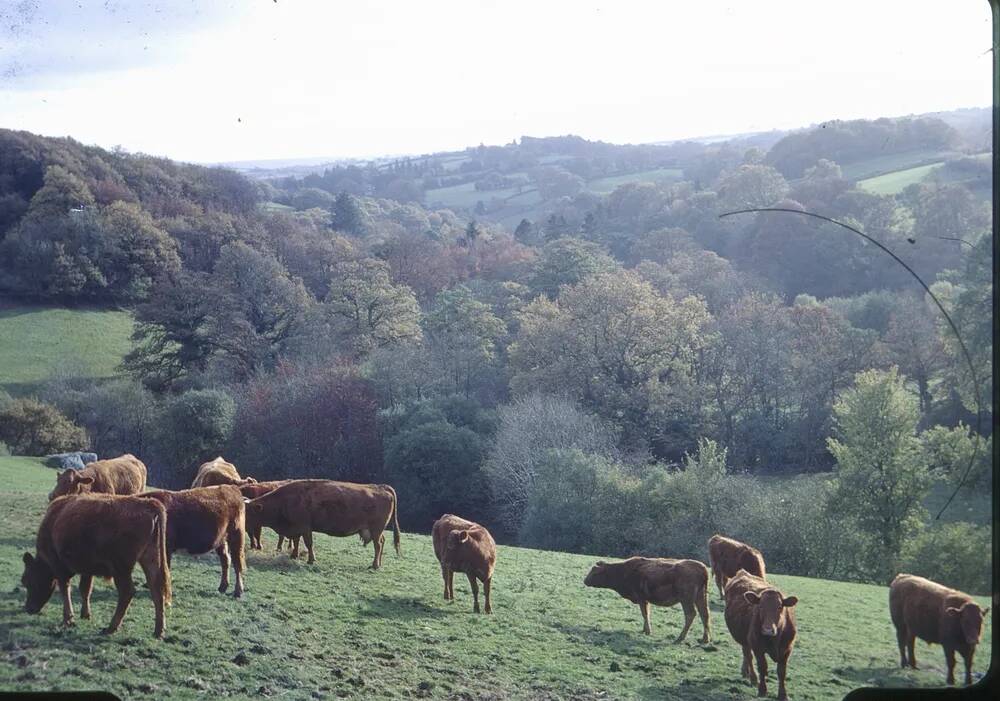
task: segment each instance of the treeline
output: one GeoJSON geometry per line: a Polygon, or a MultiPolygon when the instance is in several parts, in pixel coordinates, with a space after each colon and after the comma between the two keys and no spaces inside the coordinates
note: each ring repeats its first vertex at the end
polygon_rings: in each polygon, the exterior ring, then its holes
{"type": "MultiPolygon", "coordinates": [[[[901,430],[919,443],[923,468],[910,496],[926,490],[930,479],[954,480],[956,455],[966,451],[979,397],[986,405],[992,386],[990,212],[985,200],[960,183],[915,184],[894,198],[860,191],[826,158],[815,159],[794,183],[767,162],[772,155],[750,147],[734,162],[720,146],[691,162],[700,177],[675,183],[624,185],[608,195],[564,194],[545,221],[522,221],[515,231],[398,201],[324,190],[303,180],[281,184],[252,182],[237,174],[9,131],[0,133],[0,286],[7,295],[35,300],[123,305],[135,314],[134,344],[116,382],[92,387],[70,378],[43,386],[38,397],[86,432],[95,451],[139,453],[151,468],[151,481],[174,488],[189,484],[199,461],[222,453],[258,479],[309,476],[392,482],[405,497],[404,527],[424,531],[443,510],[470,515],[510,540],[565,549],[608,551],[606,520],[619,515],[620,548],[695,554],[710,529],[778,528],[792,498],[795,513],[835,520],[848,509],[816,482],[767,488],[776,474],[843,471],[849,460],[827,441],[853,445],[839,430],[837,406],[874,369],[915,406],[901,430]],[[947,325],[907,275],[876,247],[839,228],[792,214],[748,214],[719,219],[724,211],[774,205],[820,212],[852,223],[903,256],[948,307],[975,359],[975,382],[947,325]],[[756,495],[735,512],[726,495],[756,495]]],[[[874,535],[859,516],[850,522],[866,545],[849,566],[828,547],[804,541],[776,560],[788,571],[868,579],[880,577],[874,535]]],[[[9,401],[15,413],[38,416],[40,410],[9,401]]],[[[894,559],[918,545],[898,541],[894,559]]],[[[984,405],[981,425],[987,433],[992,419],[984,405]]],[[[24,438],[0,438],[21,451],[24,438]]],[[[590,148],[568,138],[566,150],[590,148]]]]}

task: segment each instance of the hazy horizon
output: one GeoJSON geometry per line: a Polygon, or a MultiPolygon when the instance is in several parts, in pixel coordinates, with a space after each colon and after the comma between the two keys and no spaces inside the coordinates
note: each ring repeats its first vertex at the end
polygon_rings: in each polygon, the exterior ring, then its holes
{"type": "Polygon", "coordinates": [[[0,62],[0,126],[199,163],[317,159],[357,159],[458,150],[478,144],[505,144],[524,135],[541,137],[569,134],[612,143],[645,143],[805,127],[829,120],[892,117],[992,104],[990,11],[987,3],[965,2],[942,8],[913,7],[906,3],[842,2],[835,12],[778,0],[746,7],[674,7],[643,4],[444,2],[430,6],[383,1],[354,6],[274,2],[199,4],[177,0],[138,5],[56,1],[44,4],[23,2],[0,9],[0,39],[6,46],[0,62]]]}

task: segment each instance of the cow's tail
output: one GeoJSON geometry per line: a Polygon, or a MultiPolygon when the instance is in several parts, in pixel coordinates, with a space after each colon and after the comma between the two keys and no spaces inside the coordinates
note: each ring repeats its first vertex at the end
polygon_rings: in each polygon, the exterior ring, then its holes
{"type": "Polygon", "coordinates": [[[158,569],[161,575],[160,587],[165,605],[170,605],[172,597],[171,577],[167,554],[166,527],[166,515],[165,508],[161,508],[154,518],[153,536],[155,540],[158,558],[158,569]]]}
{"type": "Polygon", "coordinates": [[[394,533],[393,538],[393,544],[397,555],[401,555],[401,539],[400,530],[398,522],[398,499],[395,491],[391,486],[387,486],[392,496],[392,509],[393,529],[394,533]]]}

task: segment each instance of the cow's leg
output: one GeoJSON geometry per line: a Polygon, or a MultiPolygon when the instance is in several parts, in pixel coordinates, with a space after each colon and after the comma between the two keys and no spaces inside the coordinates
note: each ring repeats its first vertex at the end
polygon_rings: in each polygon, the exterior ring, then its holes
{"type": "Polygon", "coordinates": [[[74,615],[71,597],[71,577],[63,579],[58,579],[57,581],[63,601],[63,626],[70,626],[74,624],[74,615]]]}
{"type": "Polygon", "coordinates": [[[374,551],[374,555],[373,562],[371,566],[371,570],[377,570],[381,565],[382,550],[383,550],[385,540],[384,535],[380,534],[378,537],[372,539],[374,551]]]}
{"type": "Polygon", "coordinates": [[[297,537],[295,538],[288,538],[289,545],[292,547],[292,551],[289,556],[293,559],[297,559],[299,555],[299,541],[297,537]]]}
{"type": "Polygon", "coordinates": [[[474,598],[474,607],[473,611],[476,613],[480,613],[479,598],[479,591],[478,582],[474,574],[468,573],[467,575],[474,598]]]}
{"type": "Polygon", "coordinates": [[[900,655],[900,661],[901,667],[905,669],[908,664],[906,650],[908,635],[905,625],[899,625],[896,629],[897,639],[900,655]]]}
{"type": "MultiPolygon", "coordinates": [[[[307,564],[313,564],[315,561],[313,547],[313,535],[311,530],[305,532],[302,536],[308,552],[308,557],[307,564]]],[[[297,547],[297,539],[296,537],[296,549],[297,547]]]]}
{"type": "Polygon", "coordinates": [[[695,602],[703,627],[703,635],[701,639],[701,643],[705,644],[709,643],[711,639],[710,622],[710,616],[708,604],[707,586],[702,589],[695,602]]]}
{"type": "Polygon", "coordinates": [[[442,562],[441,567],[441,571],[444,583],[444,598],[447,602],[450,598],[449,593],[449,580],[448,569],[442,562]]]}
{"type": "Polygon", "coordinates": [[[967,653],[963,653],[963,657],[965,668],[965,684],[968,685],[972,684],[972,673],[971,673],[975,649],[970,649],[967,653]]]}
{"type": "Polygon", "coordinates": [[[917,669],[917,663],[915,657],[915,644],[916,636],[912,631],[908,631],[907,650],[910,666],[913,669],[917,669]]]}
{"type": "Polygon", "coordinates": [[[713,572],[715,579],[719,592],[720,598],[724,600],[725,599],[724,588],[725,582],[724,584],[723,577],[721,571],[716,569],[713,572]]]}
{"type": "Polygon", "coordinates": [[[81,575],[79,585],[82,603],[81,616],[84,619],[91,619],[91,614],[90,600],[93,587],[93,575],[81,575]]]}
{"type": "Polygon", "coordinates": [[[791,651],[789,650],[781,655],[777,663],[778,690],[777,701],[787,701],[788,698],[785,683],[787,667],[787,664],[791,651]]]}
{"type": "Polygon", "coordinates": [[[233,528],[227,536],[228,545],[232,558],[232,563],[235,575],[235,583],[234,596],[239,599],[245,590],[243,575],[246,561],[244,553],[245,539],[245,530],[233,528]]]}
{"type": "Polygon", "coordinates": [[[944,647],[944,651],[947,669],[947,677],[946,682],[949,686],[955,684],[954,673],[954,669],[956,661],[955,658],[955,652],[954,648],[948,647],[944,647]]]}
{"type": "Polygon", "coordinates": [[[651,635],[650,613],[649,602],[641,599],[638,603],[643,620],[644,625],[643,628],[643,632],[648,635],[651,635]]]}
{"type": "Polygon", "coordinates": [[[279,534],[278,542],[276,547],[276,551],[281,551],[283,547],[284,538],[285,537],[279,534]]]}
{"type": "Polygon", "coordinates": [[[221,594],[228,590],[229,580],[230,555],[229,548],[226,542],[222,542],[215,550],[219,560],[222,574],[220,584],[218,590],[221,594]]]}
{"type": "Polygon", "coordinates": [[[484,580],[483,588],[484,592],[485,610],[484,608],[486,614],[492,614],[491,595],[491,577],[484,580]]]}
{"type": "MultiPolygon", "coordinates": [[[[118,594],[118,599],[116,608],[110,623],[101,633],[111,634],[117,631],[135,593],[135,588],[131,576],[131,566],[126,571],[116,573],[113,578],[118,594]]],[[[150,589],[153,594],[155,603],[157,589],[155,579],[150,579],[149,583],[150,589]]],[[[150,576],[147,571],[147,578],[150,576]]],[[[158,622],[160,617],[158,614],[158,622]]]]}
{"type": "MultiPolygon", "coordinates": [[[[164,578],[170,576],[168,572],[163,571],[156,560],[140,559],[140,565],[145,575],[148,586],[151,592],[154,605],[155,619],[154,636],[162,639],[164,635],[165,621],[165,606],[170,604],[164,597],[164,578]]],[[[131,573],[128,578],[131,583],[131,573]]]]}
{"type": "Polygon", "coordinates": [[[751,686],[756,685],[757,683],[757,677],[754,669],[751,648],[747,643],[742,646],[743,652],[743,676],[749,680],[751,686]]]}
{"type": "Polygon", "coordinates": [[[453,586],[454,574],[454,570],[448,567],[446,582],[446,587],[451,601],[454,601],[454,593],[453,586]]]}
{"type": "Polygon", "coordinates": [[[678,637],[676,638],[675,643],[679,643],[683,641],[695,619],[696,615],[694,605],[690,602],[682,602],[682,608],[685,619],[685,622],[682,630],[678,637]]]}
{"type": "Polygon", "coordinates": [[[758,686],[758,697],[765,697],[767,694],[767,685],[766,681],[767,671],[767,662],[766,653],[762,650],[759,651],[755,650],[753,652],[756,659],[757,669],[759,677],[758,686]]]}

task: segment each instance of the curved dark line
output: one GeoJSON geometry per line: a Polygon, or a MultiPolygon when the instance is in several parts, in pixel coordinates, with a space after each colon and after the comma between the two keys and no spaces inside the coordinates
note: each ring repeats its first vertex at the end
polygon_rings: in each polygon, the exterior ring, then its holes
{"type": "Polygon", "coordinates": [[[940,510],[934,520],[939,519],[963,486],[978,456],[981,436],[982,407],[978,379],[971,356],[954,321],[936,296],[914,270],[883,244],[852,226],[826,216],[804,210],[774,207],[766,208],[749,208],[720,214],[719,218],[745,213],[772,212],[786,212],[812,217],[838,225],[855,233],[872,243],[890,256],[914,277],[932,299],[947,321],[958,341],[970,371],[977,410],[974,449],[962,478],[954,491],[940,510]]]}

